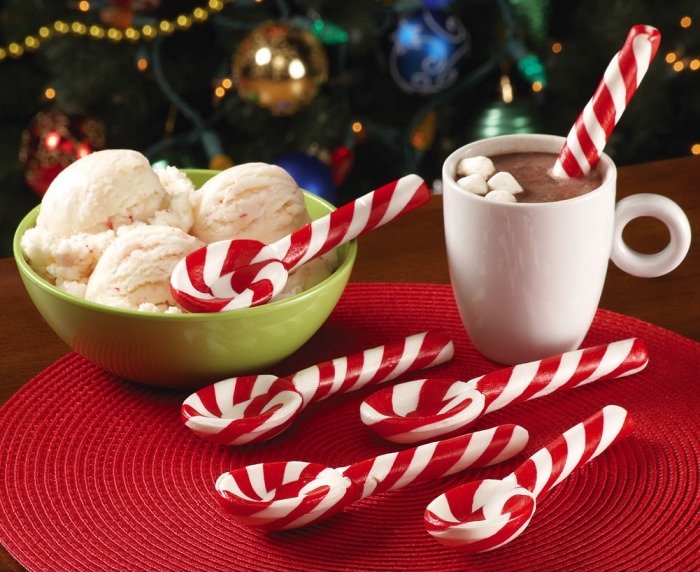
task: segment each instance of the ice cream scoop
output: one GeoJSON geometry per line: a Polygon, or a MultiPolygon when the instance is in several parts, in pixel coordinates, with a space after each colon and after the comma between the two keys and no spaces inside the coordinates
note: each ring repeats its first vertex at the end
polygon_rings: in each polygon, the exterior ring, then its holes
{"type": "Polygon", "coordinates": [[[469,482],[453,488],[434,499],[426,508],[424,519],[426,530],[442,544],[468,552],[481,552],[495,549],[517,538],[526,528],[534,514],[537,501],[574,471],[599,455],[611,445],[631,433],[632,425],[625,408],[614,405],[608,405],[590,417],[565,432],[544,448],[540,449],[514,471],[502,479],[486,479],[469,482]]]}
{"type": "Polygon", "coordinates": [[[243,237],[269,244],[292,232],[311,221],[307,211],[303,193],[292,176],[280,166],[261,162],[251,162],[236,165],[219,172],[205,182],[194,195],[194,222],[191,233],[207,244],[236,237],[243,237]]]}
{"type": "Polygon", "coordinates": [[[374,494],[401,488],[414,483],[442,477],[473,467],[481,467],[496,464],[512,457],[522,451],[527,444],[528,432],[518,425],[503,425],[474,433],[382,455],[361,461],[345,467],[331,468],[320,464],[297,461],[269,462],[237,468],[220,476],[215,483],[221,506],[238,521],[244,524],[269,530],[297,528],[331,516],[354,502],[374,494]]]}
{"type": "Polygon", "coordinates": [[[468,381],[435,378],[410,381],[382,389],[370,396],[361,404],[361,420],[385,439],[401,443],[412,443],[450,434],[467,427],[482,416],[512,404],[545,396],[555,392],[580,386],[601,380],[617,378],[633,374],[645,368],[648,362],[648,352],[642,340],[632,338],[573,351],[495,371],[468,381]]]}
{"type": "Polygon", "coordinates": [[[177,228],[168,226],[142,224],[120,228],[114,240],[104,252],[88,281],[85,296],[87,300],[117,307],[138,310],[165,311],[169,309],[177,310],[170,295],[169,278],[175,264],[185,255],[202,246],[202,242],[177,228]]]}
{"type": "Polygon", "coordinates": [[[58,174],[42,199],[42,207],[37,219],[37,227],[55,236],[69,236],[79,233],[97,233],[113,229],[139,221],[145,222],[166,204],[169,197],[145,156],[135,150],[125,149],[106,149],[89,154],[71,164],[58,174]]]}
{"type": "Polygon", "coordinates": [[[227,445],[238,445],[264,441],[273,438],[287,428],[307,405],[339,393],[343,393],[386,382],[406,373],[438,365],[450,360],[454,353],[453,343],[447,334],[436,331],[427,331],[353,354],[308,367],[288,377],[278,377],[271,375],[253,375],[230,378],[205,387],[190,396],[183,402],[181,413],[186,425],[200,437],[227,445]]]}
{"type": "Polygon", "coordinates": [[[102,254],[114,238],[116,229],[138,223],[147,223],[172,207],[173,198],[162,185],[145,156],[136,151],[127,149],[108,149],[91,153],[70,164],[55,177],[41,201],[41,207],[34,226],[25,232],[21,240],[23,253],[36,271],[63,290],[82,297],[88,280],[102,254]]]}
{"type": "Polygon", "coordinates": [[[269,245],[256,240],[236,239],[215,242],[188,255],[176,265],[171,277],[171,289],[174,298],[181,307],[191,312],[217,312],[265,304],[282,291],[291,272],[306,262],[423,205],[429,200],[430,192],[422,178],[412,174],[385,185],[355,200],[269,245]]]}

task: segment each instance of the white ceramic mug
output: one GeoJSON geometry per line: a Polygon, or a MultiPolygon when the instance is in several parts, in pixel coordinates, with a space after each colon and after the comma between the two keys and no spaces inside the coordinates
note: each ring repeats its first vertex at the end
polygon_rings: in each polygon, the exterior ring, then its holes
{"type": "Polygon", "coordinates": [[[443,163],[444,227],[451,283],[462,321],[476,349],[489,359],[504,364],[523,363],[578,348],[590,327],[601,296],[609,259],[628,274],[644,277],[660,276],[676,268],[687,254],[691,234],[689,221],[679,206],[668,198],[653,194],[637,194],[615,203],[616,168],[609,156],[603,154],[599,166],[603,179],[599,188],[575,198],[545,203],[508,203],[488,201],[459,187],[455,181],[456,165],[463,157],[523,152],[553,152],[553,162],[566,139],[550,135],[507,135],[473,142],[454,151],[443,163]],[[629,248],[622,240],[622,230],[631,219],[648,215],[660,220],[668,227],[671,242],[656,254],[641,254],[629,248]]]}

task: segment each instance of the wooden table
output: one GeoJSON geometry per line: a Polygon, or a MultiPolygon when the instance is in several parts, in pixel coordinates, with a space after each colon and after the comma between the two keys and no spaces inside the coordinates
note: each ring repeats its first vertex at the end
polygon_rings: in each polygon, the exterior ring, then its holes
{"type": "MultiPolygon", "coordinates": [[[[675,200],[687,213],[695,235],[687,258],[680,267],[665,277],[650,279],[634,278],[623,273],[611,264],[601,302],[601,307],[636,317],[669,329],[696,340],[700,340],[700,203],[700,157],[689,157],[621,168],[619,172],[618,197],[643,192],[658,192],[675,200]]],[[[442,228],[441,197],[434,197],[428,205],[360,239],[359,256],[351,279],[358,281],[423,282],[449,283],[442,228]]],[[[38,314],[22,287],[13,259],[0,259],[0,406],[27,381],[70,349],[54,335],[38,314]]],[[[631,223],[625,231],[625,238],[641,252],[654,252],[663,247],[667,239],[667,232],[659,222],[650,219],[631,223]]],[[[23,570],[0,546],[0,570],[23,570]]]]}

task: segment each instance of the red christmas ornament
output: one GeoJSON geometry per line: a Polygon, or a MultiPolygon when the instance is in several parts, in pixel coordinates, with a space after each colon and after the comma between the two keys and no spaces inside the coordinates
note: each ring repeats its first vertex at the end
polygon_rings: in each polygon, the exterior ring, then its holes
{"type": "Polygon", "coordinates": [[[161,0],[111,0],[109,5],[100,10],[100,19],[103,24],[123,30],[130,27],[134,26],[134,15],[141,12],[148,12],[156,10],[160,7],[161,0]]]}
{"type": "Polygon", "coordinates": [[[333,179],[335,185],[338,186],[345,180],[351,169],[354,163],[354,153],[348,146],[339,146],[331,151],[331,171],[333,179]]]}
{"type": "Polygon", "coordinates": [[[93,117],[82,115],[68,115],[58,111],[39,112],[22,134],[19,157],[25,171],[25,177],[28,184],[39,196],[43,196],[53,179],[67,166],[78,159],[96,150],[105,149],[106,131],[103,121],[93,117]]]}

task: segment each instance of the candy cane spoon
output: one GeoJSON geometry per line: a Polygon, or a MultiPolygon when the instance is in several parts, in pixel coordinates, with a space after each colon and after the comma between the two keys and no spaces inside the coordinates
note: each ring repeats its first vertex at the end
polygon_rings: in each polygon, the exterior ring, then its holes
{"type": "Polygon", "coordinates": [[[454,344],[446,333],[438,331],[425,331],[347,356],[333,359],[304,369],[288,377],[278,377],[271,375],[253,375],[230,378],[205,387],[191,395],[183,402],[181,409],[182,418],[186,425],[199,436],[226,445],[239,445],[264,441],[273,438],[290,426],[304,408],[310,404],[340,393],[345,393],[392,380],[406,373],[442,364],[454,356],[454,344]]]}
{"type": "Polygon", "coordinates": [[[236,520],[246,525],[271,530],[298,528],[329,517],[353,503],[370,495],[401,488],[414,483],[442,477],[473,467],[481,467],[499,463],[521,452],[527,444],[528,432],[518,425],[503,425],[497,427],[364,460],[345,467],[330,468],[320,464],[297,461],[267,462],[239,468],[223,474],[215,482],[221,506],[236,520]]]}
{"type": "Polygon", "coordinates": [[[648,362],[648,353],[644,342],[636,337],[574,351],[495,371],[468,381],[438,378],[413,380],[379,390],[364,400],[360,410],[362,421],[383,438],[397,443],[413,443],[451,434],[470,425],[484,415],[509,405],[546,396],[556,391],[561,391],[598,381],[631,375],[644,369],[648,362]]]}
{"type": "Polygon", "coordinates": [[[514,471],[502,479],[486,479],[469,482],[451,489],[436,498],[427,506],[424,517],[425,529],[441,544],[468,552],[481,552],[494,549],[510,542],[523,533],[534,515],[537,502],[548,492],[578,468],[591,461],[614,443],[632,433],[632,424],[626,410],[616,405],[608,405],[590,417],[565,432],[544,448],[540,449],[514,471]]]}
{"type": "Polygon", "coordinates": [[[430,190],[419,176],[411,174],[383,186],[343,206],[269,245],[256,240],[236,239],[214,242],[191,253],[177,263],[171,275],[171,292],[176,302],[184,309],[191,312],[220,312],[265,304],[282,292],[290,273],[309,260],[397,218],[427,203],[430,197],[430,190]]]}

